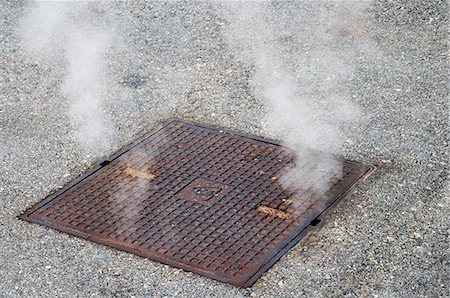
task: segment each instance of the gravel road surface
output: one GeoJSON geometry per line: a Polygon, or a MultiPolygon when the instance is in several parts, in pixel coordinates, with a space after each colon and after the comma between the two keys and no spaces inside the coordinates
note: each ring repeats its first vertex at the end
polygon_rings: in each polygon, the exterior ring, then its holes
{"type": "MultiPolygon", "coordinates": [[[[68,114],[68,104],[60,89],[64,76],[64,61],[58,58],[51,65],[28,56],[23,50],[18,30],[19,22],[31,10],[28,1],[0,1],[0,297],[82,297],[93,296],[116,297],[449,297],[449,253],[448,142],[448,5],[446,1],[386,1],[364,2],[365,9],[352,9],[356,2],[334,1],[281,1],[270,5],[271,17],[268,22],[287,25],[279,41],[288,52],[301,51],[302,34],[323,26],[325,35],[329,34],[328,47],[346,55],[352,66],[352,77],[338,84],[334,91],[361,107],[367,120],[344,127],[348,136],[342,153],[347,158],[376,165],[378,170],[332,213],[327,224],[294,248],[249,289],[242,289],[70,236],[41,226],[20,221],[16,216],[88,169],[97,160],[112,153],[152,128],[162,119],[178,117],[272,137],[264,124],[266,106],[262,100],[252,95],[248,81],[252,74],[252,65],[237,57],[235,48],[227,43],[224,32],[227,23],[215,6],[206,2],[138,1],[91,3],[84,18],[113,28],[127,42],[112,45],[105,55],[109,79],[104,112],[115,126],[116,136],[107,149],[89,150],[81,148],[74,134],[74,124],[68,114]],[[347,12],[353,12],[348,26],[327,31],[328,20],[347,12]]],[[[302,68],[293,61],[292,68],[302,68]]]]}

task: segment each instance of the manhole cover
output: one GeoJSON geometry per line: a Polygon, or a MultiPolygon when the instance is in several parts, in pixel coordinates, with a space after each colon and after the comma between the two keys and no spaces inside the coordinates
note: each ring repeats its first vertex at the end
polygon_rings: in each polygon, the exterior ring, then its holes
{"type": "Polygon", "coordinates": [[[325,195],[315,196],[310,193],[299,211],[298,206],[294,210],[290,197],[294,194],[282,189],[277,178],[284,169],[293,163],[294,155],[281,146],[264,140],[235,133],[176,120],[168,123],[161,129],[135,142],[98,165],[92,170],[26,211],[21,218],[31,222],[35,222],[55,229],[187,270],[224,282],[243,287],[250,286],[271,266],[292,247],[330,206],[349,192],[353,185],[372,171],[371,166],[342,160],[344,174],[325,195]]]}

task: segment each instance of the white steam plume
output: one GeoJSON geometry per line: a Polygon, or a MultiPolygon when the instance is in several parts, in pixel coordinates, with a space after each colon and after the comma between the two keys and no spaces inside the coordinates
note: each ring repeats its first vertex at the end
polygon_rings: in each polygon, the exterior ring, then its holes
{"type": "Polygon", "coordinates": [[[69,114],[75,126],[75,135],[79,143],[86,149],[98,151],[108,146],[114,135],[114,128],[107,116],[103,111],[105,89],[107,77],[105,69],[104,52],[111,43],[113,37],[112,33],[89,24],[83,17],[89,8],[89,3],[69,2],[35,2],[29,14],[23,20],[21,28],[23,47],[32,58],[38,59],[42,63],[55,67],[62,64],[63,68],[64,78],[61,88],[62,95],[69,101],[69,114]]]}
{"type": "MultiPolygon", "coordinates": [[[[341,162],[334,159],[331,153],[340,153],[342,146],[346,139],[340,127],[343,123],[358,119],[361,115],[358,108],[347,100],[337,95],[336,88],[341,81],[350,79],[352,68],[342,60],[342,51],[333,50],[325,45],[327,38],[333,38],[333,34],[341,34],[342,30],[334,24],[328,24],[334,31],[328,32],[321,27],[312,27],[300,32],[300,27],[287,27],[284,21],[271,19],[270,2],[233,2],[225,2],[220,9],[228,23],[225,32],[229,45],[238,51],[237,55],[243,63],[252,63],[253,73],[251,80],[252,91],[255,96],[264,100],[267,110],[266,125],[270,132],[281,137],[287,146],[296,152],[296,166],[283,175],[280,180],[284,187],[288,189],[299,188],[303,191],[322,194],[328,190],[331,182],[340,177],[342,170],[341,162]],[[300,50],[294,52],[284,49],[281,39],[284,35],[298,40],[300,50]]],[[[320,18],[325,23],[329,20],[336,21],[335,16],[322,16],[315,14],[314,18],[320,18]]],[[[299,16],[293,16],[290,22],[300,25],[298,20],[299,16]]],[[[345,23],[345,14],[344,14],[339,26],[345,23]]]]}

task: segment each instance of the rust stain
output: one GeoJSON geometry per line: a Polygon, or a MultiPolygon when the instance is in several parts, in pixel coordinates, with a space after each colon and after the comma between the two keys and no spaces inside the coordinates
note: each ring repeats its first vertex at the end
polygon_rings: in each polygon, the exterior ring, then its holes
{"type": "Polygon", "coordinates": [[[283,203],[286,205],[291,205],[293,202],[293,200],[289,199],[283,199],[283,203]]]}
{"type": "Polygon", "coordinates": [[[143,178],[147,180],[153,180],[156,176],[153,174],[149,172],[146,172],[138,170],[131,168],[126,168],[125,171],[128,174],[134,177],[143,178]]]}
{"type": "Polygon", "coordinates": [[[283,211],[266,206],[262,205],[261,205],[259,206],[258,206],[257,210],[266,214],[276,216],[283,219],[289,219],[291,216],[291,214],[289,214],[283,211]]]}

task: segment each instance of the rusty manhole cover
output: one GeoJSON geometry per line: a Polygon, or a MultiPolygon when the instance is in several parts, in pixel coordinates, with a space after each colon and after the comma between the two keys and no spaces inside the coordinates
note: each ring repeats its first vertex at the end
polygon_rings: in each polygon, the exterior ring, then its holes
{"type": "Polygon", "coordinates": [[[370,166],[343,160],[343,177],[337,180],[325,195],[317,196],[310,194],[299,210],[295,211],[289,198],[294,194],[282,189],[276,177],[295,160],[293,154],[281,146],[264,140],[235,133],[176,120],[168,123],[161,129],[135,142],[98,165],[92,170],[26,211],[20,218],[47,226],[67,233],[184,269],[224,282],[243,287],[250,286],[300,239],[329,207],[349,192],[356,182],[368,176],[372,170],[370,166]]]}

